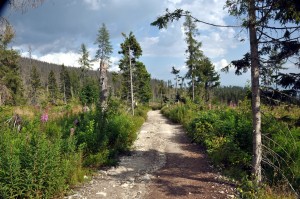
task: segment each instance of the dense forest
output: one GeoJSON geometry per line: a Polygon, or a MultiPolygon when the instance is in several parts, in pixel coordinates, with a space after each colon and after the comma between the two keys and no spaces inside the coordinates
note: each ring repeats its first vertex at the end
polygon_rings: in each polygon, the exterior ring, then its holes
{"type": "Polygon", "coordinates": [[[117,166],[120,155],[126,155],[131,149],[141,125],[147,120],[147,112],[151,109],[161,109],[162,113],[172,121],[183,125],[191,142],[197,144],[206,151],[215,168],[223,173],[237,186],[237,195],[242,198],[298,198],[300,193],[300,130],[299,73],[283,73],[283,65],[290,59],[297,60],[294,64],[299,67],[299,25],[300,21],[299,3],[295,1],[232,1],[227,0],[226,4],[231,15],[243,19],[242,27],[250,31],[250,51],[242,58],[233,62],[222,70],[228,71],[230,66],[234,67],[238,75],[251,69],[251,85],[244,87],[221,85],[220,76],[211,60],[202,49],[202,45],[197,36],[199,32],[196,24],[204,22],[179,9],[165,14],[151,24],[160,28],[165,28],[169,22],[184,18],[183,29],[186,44],[185,55],[186,74],[182,74],[180,70],[174,66],[169,66],[173,80],[153,79],[141,59],[144,50],[133,32],[122,33],[123,40],[118,49],[120,57],[119,72],[109,72],[110,59],[113,49],[110,38],[110,33],[104,23],[99,27],[95,42],[98,51],[92,56],[83,42],[80,48],[79,68],[48,63],[28,58],[21,57],[18,51],[8,46],[16,34],[9,22],[1,17],[0,52],[0,198],[48,198],[63,197],[71,187],[83,182],[86,176],[105,166],[117,166]],[[98,70],[91,70],[91,61],[98,61],[98,70]],[[283,27],[270,27],[274,20],[283,27]]]}

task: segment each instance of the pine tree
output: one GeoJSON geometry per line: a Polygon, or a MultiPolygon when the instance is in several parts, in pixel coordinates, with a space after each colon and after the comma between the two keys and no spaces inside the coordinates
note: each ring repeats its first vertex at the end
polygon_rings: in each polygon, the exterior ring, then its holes
{"type": "Polygon", "coordinates": [[[100,94],[99,103],[102,111],[106,110],[107,105],[108,93],[108,80],[107,71],[109,63],[110,55],[112,54],[113,50],[112,46],[110,42],[110,38],[109,33],[104,23],[103,23],[98,32],[97,38],[95,44],[97,44],[98,48],[95,56],[96,60],[100,60],[100,67],[99,65],[100,77],[99,81],[100,89],[100,94]]]}
{"type": "Polygon", "coordinates": [[[0,105],[4,103],[7,104],[11,104],[15,105],[21,103],[23,99],[23,86],[22,81],[20,76],[20,72],[18,64],[19,56],[18,52],[12,49],[7,49],[7,46],[11,41],[14,36],[14,32],[11,26],[6,25],[3,32],[0,33],[0,89],[0,105]]]}
{"type": "Polygon", "coordinates": [[[179,100],[178,85],[179,78],[180,76],[179,77],[180,70],[177,70],[173,65],[171,73],[175,75],[175,79],[174,77],[175,83],[175,100],[177,101],[179,100]]]}
{"type": "MultiPolygon", "coordinates": [[[[247,69],[250,65],[251,71],[251,81],[252,103],[253,138],[253,149],[252,172],[256,182],[260,183],[262,179],[262,164],[262,135],[261,131],[260,90],[260,84],[259,80],[260,76],[260,66],[264,63],[279,63],[292,57],[299,59],[300,46],[299,35],[291,33],[299,30],[300,17],[299,6],[299,2],[295,0],[288,1],[284,0],[264,0],[260,1],[256,0],[241,0],[237,1],[227,0],[226,4],[229,9],[230,14],[239,18],[243,17],[243,26],[249,30],[250,46],[250,52],[244,56],[244,59],[233,61],[232,64],[236,67],[237,71],[247,69]],[[270,59],[265,59],[266,56],[275,51],[278,52],[275,56],[270,56],[270,59]]],[[[299,66],[299,63],[294,64],[299,66]]]]}
{"type": "Polygon", "coordinates": [[[197,71],[199,71],[199,66],[200,60],[202,60],[204,56],[203,57],[203,53],[200,49],[202,45],[202,43],[197,41],[196,37],[198,34],[198,30],[197,30],[195,22],[192,21],[191,16],[186,16],[185,23],[184,21],[184,26],[186,37],[186,42],[188,46],[186,51],[187,55],[187,59],[186,64],[188,67],[188,71],[186,75],[187,78],[191,79],[190,85],[191,83],[192,97],[193,102],[195,99],[195,84],[196,84],[195,80],[197,71]]]}
{"type": "Polygon", "coordinates": [[[61,70],[60,77],[60,89],[63,95],[63,100],[66,105],[68,101],[70,98],[71,100],[72,95],[71,94],[71,83],[69,73],[65,66],[64,65],[63,63],[61,70]]]}
{"type": "Polygon", "coordinates": [[[50,101],[50,103],[51,101],[54,105],[56,102],[58,91],[57,82],[53,70],[51,70],[48,76],[48,86],[50,101]]]}
{"type": "Polygon", "coordinates": [[[73,70],[69,71],[69,72],[71,88],[71,96],[77,98],[79,98],[80,92],[82,88],[81,82],[77,80],[81,79],[80,78],[80,75],[77,70],[73,70]]]}
{"type": "Polygon", "coordinates": [[[87,75],[88,70],[92,69],[91,68],[91,66],[89,58],[89,53],[85,45],[85,44],[82,43],[81,46],[80,53],[80,57],[78,61],[79,65],[80,63],[81,72],[80,79],[82,84],[83,84],[87,75]]]}
{"type": "Polygon", "coordinates": [[[141,62],[137,61],[135,65],[134,80],[135,90],[136,96],[139,101],[144,104],[148,103],[152,96],[151,88],[150,83],[151,77],[149,73],[147,71],[145,65],[141,62]]]}
{"type": "Polygon", "coordinates": [[[38,71],[37,70],[36,66],[33,66],[30,73],[30,83],[31,87],[30,89],[29,98],[31,98],[31,104],[35,105],[37,104],[37,100],[39,93],[40,87],[41,89],[41,84],[40,75],[38,71]]]}
{"type": "Polygon", "coordinates": [[[215,71],[214,66],[208,58],[207,57],[202,60],[201,61],[200,73],[199,80],[204,86],[204,99],[206,102],[210,102],[211,98],[211,90],[215,87],[219,86],[220,84],[219,80],[220,78],[219,74],[215,71]]]}
{"type": "Polygon", "coordinates": [[[134,99],[133,78],[133,74],[135,69],[135,65],[137,61],[137,60],[142,54],[142,50],[140,46],[132,32],[129,32],[131,33],[127,36],[123,32],[123,35],[125,40],[124,41],[121,45],[121,51],[118,53],[123,55],[122,59],[120,61],[119,67],[122,73],[123,79],[123,85],[122,89],[123,97],[126,99],[131,101],[131,107],[133,116],[134,114],[134,105],[135,101],[134,99]]]}

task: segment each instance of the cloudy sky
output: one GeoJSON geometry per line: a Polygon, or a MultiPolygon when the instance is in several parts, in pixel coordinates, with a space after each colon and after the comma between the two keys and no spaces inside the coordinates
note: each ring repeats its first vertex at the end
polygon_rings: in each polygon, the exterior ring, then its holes
{"type": "MultiPolygon", "coordinates": [[[[239,21],[234,18],[229,16],[227,12],[224,8],[225,0],[46,0],[39,8],[31,9],[24,13],[17,12],[7,9],[2,14],[6,16],[14,27],[16,32],[16,36],[11,44],[13,48],[18,49],[23,56],[28,56],[28,52],[29,46],[32,50],[32,57],[44,61],[78,67],[79,52],[81,43],[86,44],[90,53],[91,58],[95,56],[96,48],[95,41],[98,30],[102,23],[105,23],[109,31],[111,40],[114,50],[111,60],[112,62],[111,70],[118,70],[118,65],[120,45],[123,41],[122,33],[128,34],[131,30],[135,36],[143,49],[143,55],[140,59],[145,65],[153,78],[168,80],[173,78],[170,72],[173,65],[180,70],[183,76],[186,72],[185,61],[186,57],[185,52],[186,47],[185,38],[182,25],[184,20],[180,20],[169,25],[167,29],[159,30],[157,27],[149,26],[158,16],[163,14],[166,8],[172,11],[177,8],[188,10],[197,18],[208,22],[223,25],[238,25],[239,21]]],[[[219,70],[235,59],[241,58],[244,53],[248,51],[249,43],[246,30],[227,28],[218,28],[198,23],[197,26],[200,34],[198,40],[202,42],[202,49],[205,55],[209,57],[215,65],[216,69],[221,75],[221,85],[234,85],[245,86],[250,77],[249,73],[239,76],[235,76],[233,70],[226,74],[219,70]],[[240,39],[246,39],[241,43],[240,39]]]]}

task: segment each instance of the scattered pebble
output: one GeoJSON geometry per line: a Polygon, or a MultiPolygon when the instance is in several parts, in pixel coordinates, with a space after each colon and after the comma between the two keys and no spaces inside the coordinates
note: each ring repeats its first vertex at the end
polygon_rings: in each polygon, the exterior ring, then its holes
{"type": "Polygon", "coordinates": [[[101,195],[105,197],[107,196],[107,193],[103,192],[98,192],[95,194],[100,195],[101,195]]]}

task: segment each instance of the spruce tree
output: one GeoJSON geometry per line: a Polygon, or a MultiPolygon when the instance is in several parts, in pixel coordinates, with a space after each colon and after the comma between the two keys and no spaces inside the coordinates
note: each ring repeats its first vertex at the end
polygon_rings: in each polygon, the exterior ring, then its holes
{"type": "Polygon", "coordinates": [[[40,87],[41,89],[41,84],[40,75],[38,71],[37,70],[36,66],[33,66],[30,72],[30,84],[31,86],[29,96],[31,99],[31,103],[32,105],[36,105],[37,104],[37,100],[39,93],[40,87]]]}
{"type": "Polygon", "coordinates": [[[99,103],[102,111],[103,111],[107,108],[108,90],[108,80],[107,71],[109,64],[110,55],[112,54],[113,50],[112,46],[110,42],[110,38],[109,33],[104,23],[103,23],[101,27],[99,28],[97,38],[95,42],[98,46],[98,48],[96,54],[95,59],[100,61],[99,69],[100,73],[99,83],[100,87],[100,94],[99,103]]]}
{"type": "Polygon", "coordinates": [[[0,33],[0,90],[0,104],[11,104],[15,105],[21,103],[23,99],[23,84],[20,75],[20,70],[18,64],[19,56],[18,52],[12,49],[7,49],[7,46],[11,41],[14,36],[14,32],[11,26],[6,25],[0,33]]]}
{"type": "Polygon", "coordinates": [[[150,83],[151,77],[149,73],[147,71],[145,65],[141,62],[137,61],[135,65],[134,80],[134,85],[136,96],[139,102],[143,103],[144,104],[148,103],[152,96],[151,88],[150,83]]]}
{"type": "Polygon", "coordinates": [[[71,94],[71,85],[70,76],[68,71],[64,65],[63,63],[60,74],[60,91],[62,92],[63,96],[63,100],[66,105],[68,101],[70,98],[71,100],[72,95],[71,94]]]}
{"type": "Polygon", "coordinates": [[[208,58],[207,57],[202,60],[201,59],[200,69],[199,79],[197,80],[203,84],[204,88],[204,95],[203,97],[206,102],[210,102],[211,98],[211,90],[216,87],[220,85],[219,78],[220,80],[220,77],[218,73],[215,70],[214,66],[208,58]]]}
{"type": "Polygon", "coordinates": [[[123,55],[122,59],[120,61],[119,67],[122,74],[123,80],[123,84],[122,90],[123,98],[130,100],[131,104],[132,113],[134,116],[134,101],[135,103],[134,97],[133,78],[133,74],[135,70],[135,65],[138,59],[142,54],[142,50],[140,45],[137,41],[135,37],[131,31],[130,33],[127,37],[127,35],[123,33],[124,39],[125,39],[123,43],[121,45],[121,51],[118,53],[123,55]]]}
{"type": "Polygon", "coordinates": [[[88,70],[92,69],[91,68],[91,66],[89,58],[89,52],[86,47],[82,42],[80,52],[80,57],[78,61],[78,62],[80,66],[81,71],[80,80],[83,85],[85,80],[85,79],[87,75],[88,70]]]}
{"type": "Polygon", "coordinates": [[[185,22],[183,23],[184,27],[186,36],[187,50],[186,49],[187,57],[186,64],[188,68],[188,73],[187,71],[186,77],[191,80],[190,85],[191,83],[192,97],[193,102],[195,99],[195,89],[196,85],[195,78],[196,80],[196,75],[199,70],[200,64],[199,66],[200,60],[204,59],[203,53],[200,49],[202,45],[202,43],[197,41],[196,37],[198,34],[198,30],[197,30],[195,22],[192,20],[191,16],[186,16],[185,22]]]}
{"type": "Polygon", "coordinates": [[[51,70],[48,76],[48,87],[49,93],[50,103],[51,101],[54,105],[56,102],[58,91],[57,83],[55,75],[53,71],[54,70],[51,70]]]}

